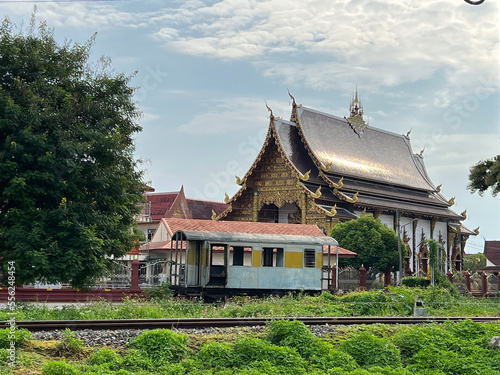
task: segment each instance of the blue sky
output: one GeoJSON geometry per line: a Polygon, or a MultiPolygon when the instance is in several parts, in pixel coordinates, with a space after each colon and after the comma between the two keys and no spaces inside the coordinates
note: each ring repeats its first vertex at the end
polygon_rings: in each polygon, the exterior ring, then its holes
{"type": "Polygon", "coordinates": [[[93,59],[108,55],[116,72],[138,72],[130,84],[141,87],[135,96],[143,113],[140,123],[144,130],[137,138],[137,156],[145,160],[146,178],[159,191],[176,191],[183,184],[188,197],[218,200],[237,191],[234,175],[244,176],[261,146],[269,121],[265,100],[278,116],[288,118],[290,113],[289,89],[299,104],[342,117],[347,114],[349,99],[357,85],[370,125],[400,134],[410,132],[413,152],[424,150],[424,159],[431,178],[447,198],[456,197],[455,212],[467,209],[468,215],[465,225],[471,229],[479,227],[482,234],[468,241],[467,252],[482,252],[484,239],[500,239],[500,198],[487,193],[483,198],[466,190],[469,166],[500,153],[499,86],[499,1],[487,0],[480,6],[467,5],[463,0],[195,0],[180,1],[130,0],[126,1],[0,1],[0,12],[25,29],[36,3],[38,20],[46,20],[58,39],[84,42],[97,32],[93,59]]]}

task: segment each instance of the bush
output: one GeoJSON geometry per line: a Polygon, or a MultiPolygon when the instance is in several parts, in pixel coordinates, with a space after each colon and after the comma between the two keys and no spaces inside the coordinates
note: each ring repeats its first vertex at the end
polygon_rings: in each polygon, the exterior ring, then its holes
{"type": "Polygon", "coordinates": [[[167,299],[173,296],[174,295],[174,291],[175,290],[171,289],[171,285],[169,282],[165,282],[161,284],[145,290],[144,294],[149,298],[154,299],[160,300],[163,299],[167,299]]]}
{"type": "Polygon", "coordinates": [[[122,368],[124,368],[134,372],[142,370],[149,371],[153,371],[157,367],[149,357],[144,354],[141,350],[135,349],[128,349],[127,352],[123,358],[122,363],[122,368]]]}
{"type": "Polygon", "coordinates": [[[76,338],[74,333],[69,329],[65,329],[62,333],[61,339],[56,346],[55,350],[55,354],[60,357],[77,356],[82,354],[84,346],[82,339],[76,338]]]}
{"type": "Polygon", "coordinates": [[[16,329],[14,332],[14,337],[13,339],[8,336],[12,333],[9,327],[4,329],[0,329],[0,348],[6,349],[10,349],[10,344],[12,341],[16,343],[16,348],[24,346],[26,342],[32,338],[31,334],[28,330],[24,329],[16,329]]]}
{"type": "Polygon", "coordinates": [[[367,332],[363,332],[347,340],[342,341],[340,344],[339,349],[351,355],[358,364],[362,367],[382,366],[401,367],[400,352],[394,344],[387,339],[374,336],[367,332]]]}
{"type": "Polygon", "coordinates": [[[97,365],[108,364],[110,369],[117,369],[120,365],[122,361],[122,357],[112,349],[108,349],[104,348],[94,353],[89,357],[88,362],[93,365],[97,365]]]}
{"type": "Polygon", "coordinates": [[[138,349],[153,361],[154,363],[161,364],[172,362],[177,362],[183,359],[187,351],[187,336],[170,331],[166,329],[157,329],[153,330],[147,331],[138,336],[130,343],[130,347],[138,349]]]}
{"type": "Polygon", "coordinates": [[[74,366],[63,361],[54,361],[45,364],[42,370],[42,374],[47,375],[81,375],[80,371],[74,366]]]}
{"type": "Polygon", "coordinates": [[[215,341],[204,345],[198,353],[197,358],[199,362],[204,364],[209,367],[232,367],[234,363],[232,347],[227,344],[216,342],[215,341]]]}
{"type": "Polygon", "coordinates": [[[430,280],[427,280],[425,277],[409,276],[401,279],[401,285],[404,286],[412,288],[416,287],[420,287],[422,288],[430,286],[430,280]]]}
{"type": "Polygon", "coordinates": [[[269,323],[269,332],[266,338],[272,345],[285,346],[296,348],[299,353],[304,354],[305,351],[309,351],[311,346],[319,339],[309,330],[305,324],[299,321],[274,320],[269,323]]]}

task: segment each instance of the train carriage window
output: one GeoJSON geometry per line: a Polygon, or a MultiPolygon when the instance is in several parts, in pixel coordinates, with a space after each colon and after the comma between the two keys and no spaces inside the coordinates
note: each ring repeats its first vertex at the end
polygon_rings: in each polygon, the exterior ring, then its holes
{"type": "Polygon", "coordinates": [[[304,252],[304,267],[307,268],[315,268],[316,266],[316,251],[313,249],[305,249],[304,252]]]}
{"type": "Polygon", "coordinates": [[[233,246],[235,247],[231,247],[232,253],[232,263],[230,263],[234,266],[243,266],[244,264],[244,247],[240,246],[233,246]]]}
{"type": "Polygon", "coordinates": [[[283,267],[284,263],[284,252],[283,248],[263,248],[262,259],[262,266],[265,267],[283,267]]]}
{"type": "Polygon", "coordinates": [[[283,248],[277,248],[276,251],[276,267],[283,267],[284,263],[284,252],[283,248]]]}
{"type": "Polygon", "coordinates": [[[262,260],[262,265],[265,267],[272,267],[273,265],[273,248],[265,248],[263,249],[262,260]]]}

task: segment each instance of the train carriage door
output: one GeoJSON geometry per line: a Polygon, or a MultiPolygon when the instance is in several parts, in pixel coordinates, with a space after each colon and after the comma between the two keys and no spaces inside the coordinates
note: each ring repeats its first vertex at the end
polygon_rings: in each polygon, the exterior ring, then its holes
{"type": "Polygon", "coordinates": [[[225,286],[227,281],[227,275],[228,253],[228,246],[225,244],[210,244],[210,276],[209,281],[207,285],[212,286],[225,286]]]}

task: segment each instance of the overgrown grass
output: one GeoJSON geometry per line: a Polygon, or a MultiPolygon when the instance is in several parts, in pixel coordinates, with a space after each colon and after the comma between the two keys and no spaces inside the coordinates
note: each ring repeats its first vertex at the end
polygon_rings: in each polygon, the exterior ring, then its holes
{"type": "MultiPolygon", "coordinates": [[[[281,298],[271,297],[258,299],[249,297],[236,297],[225,303],[206,304],[202,302],[175,298],[152,300],[151,301],[127,299],[120,303],[114,303],[106,301],[95,302],[81,306],[69,305],[56,309],[49,308],[47,304],[19,303],[16,313],[16,320],[75,320],[120,319],[187,318],[212,317],[250,317],[315,316],[410,316],[413,312],[414,300],[418,299],[423,301],[429,315],[436,316],[500,316],[500,300],[458,296],[443,288],[389,288],[376,291],[353,292],[343,295],[336,295],[326,292],[316,296],[300,294],[291,294],[281,298]]],[[[6,320],[11,316],[5,311],[0,311],[0,320],[6,320]]]]}
{"type": "Polygon", "coordinates": [[[304,324],[297,321],[286,321],[274,320],[258,336],[249,331],[241,331],[224,340],[217,336],[206,335],[204,343],[200,345],[199,334],[180,334],[167,330],[154,330],[145,332],[132,341],[126,349],[96,348],[87,348],[82,357],[55,357],[52,349],[59,347],[62,343],[48,344],[45,350],[39,350],[43,345],[32,339],[20,354],[17,368],[12,371],[7,368],[4,374],[42,374],[49,375],[72,374],[108,375],[193,374],[205,375],[212,374],[224,375],[235,374],[258,375],[262,374],[319,375],[326,374],[347,375],[378,374],[383,375],[500,374],[500,351],[488,345],[492,337],[500,335],[500,323],[477,323],[467,320],[456,323],[433,324],[410,326],[365,325],[341,327],[331,335],[322,338],[314,336],[304,324]]]}

